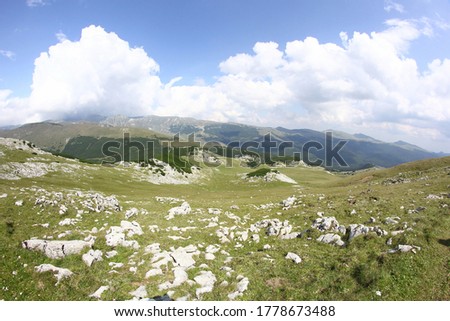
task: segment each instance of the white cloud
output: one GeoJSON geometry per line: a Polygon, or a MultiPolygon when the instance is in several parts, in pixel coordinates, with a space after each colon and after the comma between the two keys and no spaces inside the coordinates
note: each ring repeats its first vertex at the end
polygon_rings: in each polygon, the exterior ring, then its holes
{"type": "Polygon", "coordinates": [[[404,13],[405,11],[404,6],[391,0],[385,0],[384,5],[384,10],[388,12],[395,11],[400,13],[404,13]]]}
{"type": "Polygon", "coordinates": [[[67,36],[61,31],[60,31],[55,34],[55,35],[58,41],[61,42],[68,40],[67,36]]]}
{"type": "Polygon", "coordinates": [[[66,40],[49,48],[48,52],[42,53],[35,61],[35,66],[30,103],[31,108],[42,115],[42,118],[60,118],[98,113],[103,114],[115,114],[119,113],[135,115],[145,113],[145,106],[152,106],[161,86],[160,78],[156,76],[160,68],[155,61],[148,56],[142,48],[131,48],[127,42],[122,40],[114,33],[108,33],[102,27],[91,26],[82,30],[80,41],[73,41],[66,40]]]}
{"type": "Polygon", "coordinates": [[[48,4],[48,1],[46,0],[26,0],[26,5],[29,7],[35,7],[44,6],[48,4]]]}
{"type": "Polygon", "coordinates": [[[11,60],[14,60],[15,56],[15,53],[11,51],[7,50],[0,50],[0,55],[1,55],[11,60]]]}
{"type": "Polygon", "coordinates": [[[332,128],[354,132],[363,132],[387,140],[401,139],[421,144],[429,148],[449,150],[450,126],[450,59],[435,60],[423,71],[419,70],[415,60],[408,56],[410,44],[418,38],[429,34],[428,27],[437,28],[436,24],[415,20],[393,20],[386,21],[386,29],[380,32],[340,34],[342,44],[322,43],[313,37],[289,42],[282,48],[274,42],[256,43],[251,54],[243,53],[230,57],[218,65],[222,73],[213,84],[206,84],[203,80],[192,86],[179,85],[180,76],[163,85],[158,75],[160,66],[141,48],[133,48],[114,33],[105,31],[102,27],[91,26],[82,30],[80,41],[71,41],[65,38],[36,59],[31,96],[21,99],[12,97],[11,91],[0,91],[0,125],[13,124],[50,119],[70,118],[92,114],[111,115],[115,114],[138,115],[176,115],[223,121],[231,121],[273,126],[321,129],[332,128]]]}

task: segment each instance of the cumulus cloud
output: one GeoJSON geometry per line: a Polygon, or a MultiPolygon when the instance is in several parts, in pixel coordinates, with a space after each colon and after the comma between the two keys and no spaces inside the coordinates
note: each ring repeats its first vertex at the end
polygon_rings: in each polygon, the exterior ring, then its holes
{"type": "Polygon", "coordinates": [[[403,20],[394,19],[386,21],[385,31],[369,33],[340,33],[342,44],[324,43],[313,37],[288,42],[283,48],[275,42],[259,42],[254,45],[252,53],[241,53],[230,57],[219,64],[221,74],[212,85],[201,81],[192,86],[176,84],[182,77],[175,78],[164,85],[159,78],[159,65],[141,48],[133,48],[114,33],[97,26],[83,28],[79,41],[72,41],[64,37],[36,59],[31,94],[28,98],[13,98],[11,91],[0,91],[0,125],[50,119],[74,118],[94,114],[108,115],[123,114],[132,116],[153,114],[186,116],[221,121],[232,121],[271,126],[281,125],[292,128],[335,129],[371,134],[378,138],[389,140],[400,139],[413,141],[427,147],[442,148],[448,145],[450,122],[450,59],[432,61],[425,70],[419,70],[416,61],[408,56],[411,43],[420,37],[429,35],[429,28],[434,30],[438,25],[418,20],[403,20]]]}
{"type": "Polygon", "coordinates": [[[60,118],[81,116],[93,113],[113,114],[122,113],[134,115],[143,114],[145,106],[152,106],[161,86],[160,80],[158,76],[159,66],[142,48],[131,48],[127,42],[121,39],[114,33],[108,33],[102,27],[91,26],[82,30],[80,41],[65,40],[49,48],[48,52],[44,52],[36,59],[30,101],[30,107],[45,118],[60,118]]]}

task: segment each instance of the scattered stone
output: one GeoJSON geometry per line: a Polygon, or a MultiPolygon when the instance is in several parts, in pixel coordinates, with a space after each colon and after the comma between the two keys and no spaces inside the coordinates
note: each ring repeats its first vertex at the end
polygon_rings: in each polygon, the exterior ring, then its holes
{"type": "Polygon", "coordinates": [[[134,299],[142,299],[147,298],[148,294],[145,286],[143,285],[142,285],[134,291],[128,293],[134,297],[134,299]]]}
{"type": "Polygon", "coordinates": [[[334,232],[339,232],[339,223],[336,219],[335,217],[320,217],[316,219],[315,219],[311,227],[323,232],[325,231],[329,231],[330,230],[334,232]]]}
{"type": "Polygon", "coordinates": [[[302,262],[302,259],[296,254],[291,252],[287,252],[289,253],[285,256],[285,259],[289,259],[293,261],[294,263],[298,264],[302,262]]]}
{"type": "Polygon", "coordinates": [[[92,249],[90,250],[82,256],[82,259],[85,264],[89,267],[95,262],[101,261],[103,260],[102,255],[103,254],[102,251],[98,250],[92,250],[92,249]]]}
{"type": "Polygon", "coordinates": [[[59,226],[63,226],[74,225],[80,220],[75,219],[67,218],[63,220],[58,223],[59,226]]]}
{"type": "Polygon", "coordinates": [[[138,209],[133,207],[133,208],[130,209],[126,211],[125,216],[126,219],[128,219],[132,217],[133,216],[139,215],[137,214],[139,213],[138,209]]]}
{"type": "Polygon", "coordinates": [[[249,279],[245,277],[239,278],[242,276],[238,276],[237,279],[239,281],[236,287],[236,291],[233,292],[227,295],[230,300],[234,300],[238,297],[242,296],[243,294],[247,289],[249,284],[249,279]]]}
{"type": "Polygon", "coordinates": [[[271,247],[269,244],[265,244],[263,247],[264,250],[268,250],[272,248],[271,247]]]}
{"type": "Polygon", "coordinates": [[[220,209],[216,208],[208,208],[208,213],[214,215],[219,215],[223,212],[220,209]]]}
{"type": "Polygon", "coordinates": [[[318,239],[317,237],[317,241],[327,244],[331,244],[336,245],[341,247],[345,246],[345,242],[341,240],[341,238],[338,234],[328,233],[329,234],[321,235],[318,239]]]}
{"type": "Polygon", "coordinates": [[[113,257],[117,255],[118,253],[117,251],[113,250],[105,253],[106,258],[108,258],[108,259],[113,257]]]}
{"type": "Polygon", "coordinates": [[[173,262],[175,266],[181,267],[185,269],[189,268],[195,265],[195,261],[193,258],[194,255],[199,255],[200,253],[197,248],[197,247],[193,245],[190,245],[186,247],[180,247],[170,253],[170,258],[173,259],[173,262]]]}
{"type": "Polygon", "coordinates": [[[123,230],[128,232],[127,236],[130,237],[131,237],[136,234],[137,235],[142,235],[143,233],[143,231],[141,227],[138,222],[134,221],[131,222],[127,221],[121,221],[121,227],[123,230]]]}
{"type": "Polygon", "coordinates": [[[100,288],[95,291],[95,292],[88,296],[90,297],[98,299],[100,299],[102,294],[106,291],[109,290],[109,286],[101,286],[100,288]]]}
{"type": "Polygon", "coordinates": [[[427,199],[436,200],[440,200],[444,198],[445,197],[433,194],[429,194],[426,198],[427,199]]]}
{"type": "Polygon", "coordinates": [[[171,283],[167,281],[159,285],[158,288],[160,291],[165,290],[172,288],[177,287],[184,283],[188,280],[188,276],[184,268],[182,267],[176,267],[172,269],[172,270],[174,274],[174,281],[171,283]]]}
{"type": "Polygon", "coordinates": [[[93,243],[78,240],[62,241],[51,241],[36,239],[30,239],[22,242],[22,247],[29,250],[38,251],[42,252],[48,257],[54,259],[64,258],[65,256],[74,254],[78,254],[86,247],[92,247],[93,243]]]}
{"type": "Polygon", "coordinates": [[[217,280],[214,274],[210,271],[200,271],[200,274],[195,277],[194,276],[194,281],[201,286],[199,287],[201,288],[196,289],[196,295],[198,299],[200,299],[202,294],[212,292],[214,285],[217,280]]]}
{"type": "Polygon", "coordinates": [[[48,272],[48,271],[53,272],[58,282],[54,285],[57,285],[64,279],[69,277],[73,275],[73,274],[74,273],[69,270],[64,268],[60,268],[56,267],[51,264],[42,264],[40,265],[35,267],[35,271],[39,273],[48,272]]]}
{"type": "Polygon", "coordinates": [[[379,236],[384,236],[388,235],[388,232],[384,230],[377,226],[373,227],[368,227],[361,224],[350,224],[349,227],[349,234],[348,241],[349,241],[356,237],[361,235],[365,235],[371,232],[375,233],[379,236]]]}
{"type": "Polygon", "coordinates": [[[257,234],[253,234],[251,237],[252,241],[256,242],[254,243],[259,243],[260,241],[260,236],[257,234]]]}
{"type": "Polygon", "coordinates": [[[122,263],[110,262],[109,265],[112,269],[122,268],[125,265],[122,263]]]}
{"type": "Polygon", "coordinates": [[[210,260],[211,261],[216,259],[214,258],[216,258],[214,254],[210,253],[205,253],[205,258],[206,260],[210,260]]]}
{"type": "Polygon", "coordinates": [[[23,200],[19,200],[15,202],[15,205],[21,207],[19,206],[23,206],[24,202],[23,200]]]}
{"type": "Polygon", "coordinates": [[[398,246],[393,249],[388,250],[388,253],[395,253],[400,252],[404,253],[412,251],[414,254],[418,251],[416,250],[421,250],[421,248],[417,246],[411,245],[401,245],[399,244],[398,246]]]}
{"type": "Polygon", "coordinates": [[[191,208],[188,202],[183,202],[180,206],[171,208],[168,212],[168,214],[166,217],[167,220],[173,219],[176,215],[186,215],[191,213],[191,208]]]}
{"type": "Polygon", "coordinates": [[[398,224],[401,219],[400,217],[387,217],[384,221],[385,224],[392,225],[398,224]]]}
{"type": "Polygon", "coordinates": [[[145,254],[155,254],[160,252],[161,251],[160,247],[160,243],[154,243],[152,244],[147,246],[144,251],[145,254]]]}
{"type": "Polygon", "coordinates": [[[182,199],[170,197],[162,197],[156,196],[155,198],[158,202],[165,203],[175,204],[176,203],[183,202],[184,200],[182,199]]]}
{"type": "Polygon", "coordinates": [[[123,232],[128,232],[127,236],[131,237],[136,234],[137,235],[142,235],[143,233],[142,229],[138,223],[134,221],[132,222],[125,221],[121,221],[121,227],[113,226],[109,228],[105,236],[107,245],[114,247],[118,246],[131,247],[135,249],[139,249],[139,245],[136,240],[128,241],[125,238],[125,233],[123,232]]]}
{"type": "Polygon", "coordinates": [[[145,278],[147,279],[153,277],[151,276],[163,275],[163,271],[160,269],[153,269],[149,270],[146,274],[145,272],[145,278]]]}
{"type": "Polygon", "coordinates": [[[238,210],[241,208],[237,205],[232,205],[231,204],[230,209],[234,210],[238,210]]]}
{"type": "Polygon", "coordinates": [[[295,196],[291,196],[281,202],[283,207],[283,210],[287,210],[292,207],[295,203],[296,199],[297,200],[295,196]]]}

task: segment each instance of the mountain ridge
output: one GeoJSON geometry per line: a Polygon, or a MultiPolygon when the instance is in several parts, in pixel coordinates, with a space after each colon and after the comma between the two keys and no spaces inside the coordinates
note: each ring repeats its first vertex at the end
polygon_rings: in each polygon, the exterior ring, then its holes
{"type": "MultiPolygon", "coordinates": [[[[63,153],[72,157],[102,159],[101,147],[108,139],[123,140],[123,133],[129,133],[131,138],[135,138],[145,143],[146,138],[158,143],[169,140],[173,140],[176,134],[180,136],[180,141],[186,141],[189,135],[194,134],[195,140],[203,143],[216,142],[225,146],[233,143],[241,146],[245,144],[257,144],[255,151],[263,155],[267,150],[263,148],[263,142],[267,139],[266,135],[270,133],[270,139],[277,147],[284,142],[291,144],[286,153],[292,159],[305,156],[305,147],[312,142],[314,146],[307,151],[313,160],[317,158],[323,160],[327,157],[326,153],[333,149],[341,140],[346,142],[338,152],[349,166],[343,166],[339,163],[325,164],[326,168],[336,170],[356,170],[375,166],[384,167],[390,167],[403,163],[423,159],[441,157],[447,154],[430,152],[412,144],[401,141],[390,143],[383,142],[361,133],[355,134],[349,134],[341,131],[331,130],[323,132],[310,129],[289,129],[282,127],[261,127],[244,124],[219,122],[174,116],[158,116],[154,115],[134,117],[117,115],[102,118],[98,121],[48,121],[37,123],[26,124],[16,128],[7,130],[0,130],[0,136],[28,140],[45,150],[57,153],[63,153]],[[333,136],[333,146],[327,146],[326,132],[331,132],[333,136]],[[87,154],[83,151],[92,148],[87,154]],[[76,145],[76,149],[68,148],[76,145]]],[[[277,159],[282,153],[275,148],[270,150],[277,159]]]]}

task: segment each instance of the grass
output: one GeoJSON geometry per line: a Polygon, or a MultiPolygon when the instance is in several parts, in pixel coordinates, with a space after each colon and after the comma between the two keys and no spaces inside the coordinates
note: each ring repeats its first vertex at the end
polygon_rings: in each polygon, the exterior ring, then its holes
{"type": "MultiPolygon", "coordinates": [[[[90,300],[89,295],[103,285],[109,285],[110,289],[101,298],[105,300],[131,300],[129,292],[144,284],[150,296],[164,295],[167,291],[158,291],[158,284],[174,279],[169,266],[164,275],[145,279],[145,274],[151,267],[152,255],[144,254],[144,246],[158,242],[163,250],[195,244],[202,253],[194,257],[197,265],[187,272],[191,280],[203,269],[199,267],[204,262],[217,278],[215,289],[203,296],[201,300],[228,300],[227,295],[235,290],[238,275],[249,277],[250,285],[239,300],[449,300],[449,251],[450,227],[448,205],[450,158],[435,159],[407,164],[384,170],[370,170],[352,175],[331,174],[322,169],[306,167],[277,168],[278,171],[296,180],[298,185],[276,182],[249,182],[241,178],[246,174],[267,172],[271,169],[254,170],[240,166],[236,159],[233,167],[202,168],[205,177],[195,185],[156,185],[133,178],[134,168],[112,167],[79,163],[51,155],[40,156],[41,161],[80,165],[81,169],[70,172],[51,172],[44,176],[17,180],[0,180],[0,195],[6,193],[8,197],[0,198],[0,300],[90,300]],[[112,250],[105,242],[106,230],[111,226],[117,226],[125,219],[124,212],[131,207],[147,210],[147,215],[140,214],[130,219],[139,222],[145,235],[132,237],[142,246],[137,250],[119,247],[117,257],[97,262],[91,267],[85,266],[79,254],[54,261],[39,253],[21,248],[21,242],[32,237],[52,236],[55,240],[59,234],[70,229],[73,233],[63,239],[83,239],[94,226],[98,228],[94,248],[106,252],[112,250]],[[389,232],[409,227],[402,235],[378,237],[372,234],[356,237],[344,249],[320,243],[315,240],[321,233],[310,228],[318,212],[324,212],[326,216],[333,216],[343,225],[355,224],[378,225],[389,232]],[[289,221],[295,232],[309,231],[301,238],[285,240],[267,236],[261,230],[259,243],[245,241],[242,248],[235,248],[236,242],[220,244],[215,232],[220,227],[236,227],[236,231],[245,231],[253,223],[268,218],[276,218],[289,221]],[[74,218],[81,206],[76,198],[72,204],[66,195],[76,190],[99,192],[106,196],[115,194],[124,210],[120,212],[85,213],[82,220],[74,226],[58,226],[59,222],[66,218],[74,218]],[[159,203],[154,196],[176,197],[188,201],[194,212],[168,221],[164,218],[170,208],[179,204],[159,203]],[[65,196],[63,201],[69,209],[66,214],[60,215],[58,206],[39,207],[34,205],[35,200],[43,191],[62,192],[65,196]],[[33,267],[43,263],[50,263],[56,266],[70,269],[75,274],[55,287],[56,279],[49,273],[37,274],[33,267]],[[216,243],[233,257],[231,263],[223,264],[228,255],[218,252],[214,261],[204,260],[204,247],[216,243]],[[418,252],[387,254],[398,244],[409,244],[422,247],[418,252]],[[214,215],[208,214],[207,208],[221,208],[223,213],[218,216],[219,226],[207,227],[214,215]],[[298,197],[295,206],[284,211],[279,203],[291,195],[298,197]],[[411,182],[389,185],[382,184],[387,178],[407,177],[411,182]],[[297,265],[283,257],[289,252],[297,253],[304,260],[297,265]],[[390,226],[383,223],[385,217],[400,216],[400,224],[390,226]],[[110,262],[123,262],[124,266],[111,275],[110,262]],[[229,278],[222,269],[225,264],[234,270],[229,278]],[[434,200],[425,198],[430,194],[443,195],[442,199],[434,200]],[[176,227],[197,227],[185,232],[172,229],[176,227]],[[147,228],[156,224],[160,230],[153,233],[147,228]],[[227,211],[237,215],[239,221],[227,216],[227,211]],[[271,203],[272,207],[257,209],[259,205],[271,203]],[[24,206],[15,206],[16,200],[24,200],[24,206]],[[180,236],[188,239],[173,240],[168,236],[180,236]],[[419,212],[410,211],[420,206],[427,208],[419,212]],[[230,282],[227,287],[218,286],[224,280],[230,282]],[[263,250],[263,244],[271,244],[270,250],[263,250]],[[392,237],[392,246],[386,245],[386,241],[392,237]],[[49,228],[35,225],[49,223],[49,228]],[[130,272],[130,267],[137,267],[137,272],[130,272]],[[376,223],[368,223],[371,217],[376,219],[376,223]]],[[[0,166],[12,162],[25,162],[36,155],[21,151],[13,151],[0,147],[5,155],[0,158],[0,166]]],[[[197,286],[183,285],[174,289],[173,299],[188,295],[194,300],[197,286]]]]}

